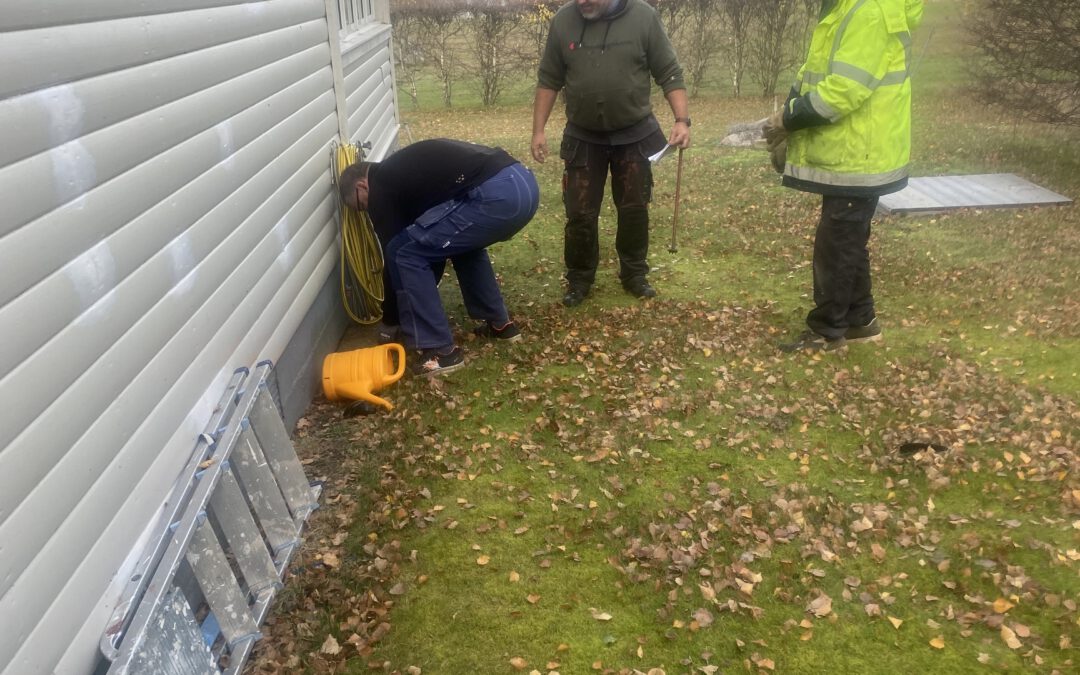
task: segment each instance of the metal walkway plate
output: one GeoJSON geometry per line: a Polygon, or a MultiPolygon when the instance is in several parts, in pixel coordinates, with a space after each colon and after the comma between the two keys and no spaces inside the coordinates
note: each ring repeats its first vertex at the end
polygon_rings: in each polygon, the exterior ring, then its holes
{"type": "Polygon", "coordinates": [[[879,202],[879,211],[889,214],[936,212],[966,208],[1002,208],[1041,205],[1063,205],[1072,203],[1071,199],[1053,192],[1012,174],[984,174],[978,175],[923,177],[910,179],[909,184],[904,190],[882,197],[879,202]]]}

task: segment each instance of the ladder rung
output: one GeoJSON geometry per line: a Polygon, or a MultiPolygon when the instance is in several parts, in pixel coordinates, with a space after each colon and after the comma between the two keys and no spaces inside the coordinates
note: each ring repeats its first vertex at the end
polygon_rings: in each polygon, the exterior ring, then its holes
{"type": "Polygon", "coordinates": [[[274,475],[250,426],[245,424],[232,455],[231,467],[244,490],[260,525],[268,540],[275,556],[286,547],[298,543],[298,529],[289,512],[288,507],[276,482],[274,475]]]}
{"type": "Polygon", "coordinates": [[[219,671],[211,652],[201,637],[200,630],[188,601],[180,589],[174,587],[166,594],[153,619],[156,630],[150,633],[130,665],[133,673],[152,673],[164,675],[217,675],[219,671]]]}
{"type": "Polygon", "coordinates": [[[311,511],[318,506],[312,489],[297,458],[286,429],[267,387],[262,385],[254,403],[250,416],[252,427],[271,467],[290,510],[297,522],[303,522],[311,511]]]}
{"type": "Polygon", "coordinates": [[[210,506],[216,522],[221,530],[228,548],[233,554],[250,592],[255,596],[268,587],[280,587],[280,581],[271,555],[245,500],[230,467],[224,467],[219,484],[210,501],[210,506]]]}
{"type": "Polygon", "coordinates": [[[242,640],[259,635],[258,627],[250,611],[247,600],[240,591],[236,578],[208,520],[204,519],[194,532],[186,558],[213,613],[221,628],[222,633],[231,646],[242,640]]]}

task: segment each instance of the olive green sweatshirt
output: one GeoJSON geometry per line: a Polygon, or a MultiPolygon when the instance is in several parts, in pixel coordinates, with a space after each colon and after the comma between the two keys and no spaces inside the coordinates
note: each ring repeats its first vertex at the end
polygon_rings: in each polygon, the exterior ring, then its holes
{"type": "Polygon", "coordinates": [[[642,0],[626,0],[625,6],[613,14],[589,21],[585,20],[573,1],[565,5],[553,17],[539,71],[538,83],[540,87],[558,91],[564,89],[568,123],[591,131],[608,132],[628,128],[651,115],[651,78],[666,93],[675,89],[685,89],[682,70],[672,46],[654,9],[642,0]]]}

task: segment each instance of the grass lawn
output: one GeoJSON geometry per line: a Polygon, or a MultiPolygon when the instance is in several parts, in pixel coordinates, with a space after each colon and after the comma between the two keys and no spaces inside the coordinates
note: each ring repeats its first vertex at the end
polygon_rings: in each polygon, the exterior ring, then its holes
{"type": "MultiPolygon", "coordinates": [[[[1080,642],[1080,406],[1080,214],[1075,207],[977,212],[877,220],[871,242],[875,291],[886,340],[824,357],[778,354],[775,341],[801,330],[811,286],[810,258],[820,199],[781,188],[763,152],[719,146],[729,124],[764,117],[772,102],[704,96],[692,103],[694,146],[685,156],[678,253],[668,253],[676,162],[667,160],[656,168],[651,262],[658,299],[636,302],[618,286],[611,203],[601,217],[602,261],[592,296],[577,309],[562,308],[562,214],[559,161],[533,166],[542,185],[538,217],[518,237],[491,250],[507,301],[527,336],[512,346],[474,340],[452,275],[441,289],[467,352],[468,367],[439,380],[404,380],[382,392],[397,406],[391,413],[343,419],[339,407],[318,401],[297,428],[297,443],[310,475],[326,481],[325,498],[252,663],[253,672],[485,674],[491,673],[950,672],[1076,672],[1080,642]],[[938,449],[901,453],[909,443],[933,443],[938,449]]],[[[965,44],[958,1],[932,2],[916,50],[934,30],[916,80],[914,174],[1013,172],[1067,195],[1080,198],[1080,132],[1023,123],[977,104],[964,89],[965,44]]],[[[527,159],[530,112],[526,95],[501,109],[404,110],[404,141],[446,135],[500,146],[527,159]]],[[[551,120],[548,140],[557,145],[562,119],[551,120]]]]}

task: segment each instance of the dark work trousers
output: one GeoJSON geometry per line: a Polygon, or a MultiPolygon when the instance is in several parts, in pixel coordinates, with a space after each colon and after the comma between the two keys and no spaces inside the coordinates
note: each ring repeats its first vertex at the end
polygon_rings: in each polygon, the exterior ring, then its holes
{"type": "Polygon", "coordinates": [[[871,221],[878,203],[878,197],[854,197],[824,196],[820,221],[816,233],[813,258],[813,294],[815,306],[807,315],[807,324],[811,330],[828,338],[842,337],[849,326],[866,326],[875,316],[874,301],[872,296],[869,254],[867,246],[871,230],[871,221]]]}
{"type": "Polygon", "coordinates": [[[460,198],[439,204],[418,217],[416,222],[394,237],[386,248],[386,264],[398,302],[401,327],[406,346],[411,349],[445,348],[455,344],[432,271],[432,266],[448,259],[452,261],[467,312],[471,318],[503,325],[509,318],[486,248],[494,243],[510,239],[530,221],[539,206],[539,191],[535,176],[520,163],[507,167],[460,198]]]}
{"type": "MultiPolygon", "coordinates": [[[[400,325],[400,320],[397,296],[393,289],[393,284],[390,274],[389,268],[384,265],[383,275],[384,291],[384,298],[381,305],[382,309],[382,321],[384,325],[396,327],[400,325]]],[[[437,286],[440,282],[445,272],[445,260],[439,260],[432,263],[431,268],[437,286]]]]}
{"type": "Polygon", "coordinates": [[[588,288],[594,281],[599,259],[598,222],[609,168],[612,179],[612,195],[617,213],[616,249],[620,262],[619,276],[624,285],[635,278],[644,278],[648,272],[649,222],[648,205],[651,200],[653,181],[651,166],[643,149],[643,142],[612,146],[595,144],[564,136],[559,155],[564,160],[563,195],[567,218],[565,229],[564,250],[567,280],[570,286],[588,288]]]}

